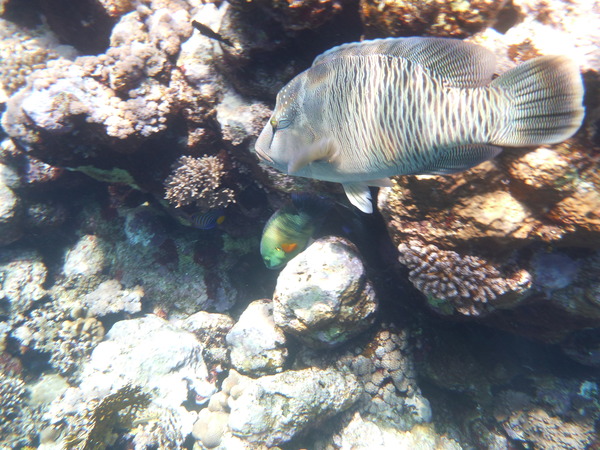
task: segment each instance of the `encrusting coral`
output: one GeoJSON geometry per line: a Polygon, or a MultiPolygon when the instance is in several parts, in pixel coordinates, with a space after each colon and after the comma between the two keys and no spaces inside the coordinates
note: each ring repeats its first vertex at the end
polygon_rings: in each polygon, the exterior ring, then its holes
{"type": "Polygon", "coordinates": [[[216,156],[205,156],[198,158],[183,156],[178,161],[179,166],[165,182],[166,192],[165,198],[172,204],[179,207],[194,203],[201,208],[210,209],[224,207],[231,203],[235,202],[235,192],[230,188],[221,186],[226,175],[225,166],[221,159],[216,156]]]}
{"type": "Polygon", "coordinates": [[[439,311],[447,314],[455,310],[466,315],[479,315],[500,307],[511,305],[525,298],[531,284],[531,276],[526,270],[520,270],[510,276],[503,276],[496,268],[489,265],[483,259],[469,255],[462,255],[453,251],[442,250],[433,245],[425,245],[417,240],[411,240],[406,243],[401,243],[398,248],[400,255],[398,259],[410,269],[409,279],[417,288],[427,296],[429,304],[439,311]]]}
{"type": "Polygon", "coordinates": [[[66,53],[66,45],[58,49],[58,43],[55,37],[45,29],[31,30],[27,31],[6,20],[0,18],[0,59],[1,63],[0,68],[0,101],[12,94],[19,88],[25,84],[27,76],[37,70],[44,68],[48,60],[59,58],[61,50],[66,53]]]}

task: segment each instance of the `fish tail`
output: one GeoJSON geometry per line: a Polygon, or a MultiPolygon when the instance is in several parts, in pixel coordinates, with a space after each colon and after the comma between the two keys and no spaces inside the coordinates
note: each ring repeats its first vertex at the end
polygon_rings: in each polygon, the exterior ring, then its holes
{"type": "Polygon", "coordinates": [[[503,96],[507,104],[497,105],[507,119],[492,138],[491,144],[509,146],[526,146],[558,143],[572,136],[579,128],[583,120],[584,110],[582,105],[584,88],[578,66],[569,58],[562,56],[542,56],[528,61],[506,72],[491,82],[490,86],[505,92],[503,96]]]}

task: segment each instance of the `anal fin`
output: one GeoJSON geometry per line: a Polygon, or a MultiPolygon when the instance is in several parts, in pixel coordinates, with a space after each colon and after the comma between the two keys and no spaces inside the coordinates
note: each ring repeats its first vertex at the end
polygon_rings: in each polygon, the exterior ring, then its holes
{"type": "Polygon", "coordinates": [[[343,183],[342,185],[347,196],[350,202],[360,210],[365,213],[370,214],[373,212],[372,204],[371,199],[371,195],[368,186],[366,182],[357,182],[353,183],[343,183]]]}
{"type": "Polygon", "coordinates": [[[456,173],[469,169],[485,161],[494,158],[503,150],[499,147],[486,144],[465,144],[461,145],[439,150],[441,156],[432,164],[420,170],[419,173],[423,174],[440,175],[444,175],[456,173]]]}

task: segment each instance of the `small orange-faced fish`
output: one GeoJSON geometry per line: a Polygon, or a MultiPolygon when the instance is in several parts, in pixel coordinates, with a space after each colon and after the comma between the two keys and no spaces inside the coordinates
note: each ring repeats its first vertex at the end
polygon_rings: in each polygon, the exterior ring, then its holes
{"type": "Polygon", "coordinates": [[[323,220],[331,203],[325,198],[310,194],[292,194],[292,199],[283,206],[271,216],[264,228],[260,246],[261,255],[267,268],[272,269],[278,269],[284,266],[290,260],[305,249],[316,228],[323,220]]]}

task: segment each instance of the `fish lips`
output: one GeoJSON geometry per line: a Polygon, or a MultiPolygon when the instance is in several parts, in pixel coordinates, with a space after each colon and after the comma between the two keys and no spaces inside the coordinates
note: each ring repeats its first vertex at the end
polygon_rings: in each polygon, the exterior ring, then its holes
{"type": "Polygon", "coordinates": [[[255,145],[255,152],[261,161],[263,161],[271,165],[275,165],[274,160],[269,156],[267,152],[270,148],[274,137],[274,133],[271,127],[267,124],[263,129],[258,138],[255,145]]]}

